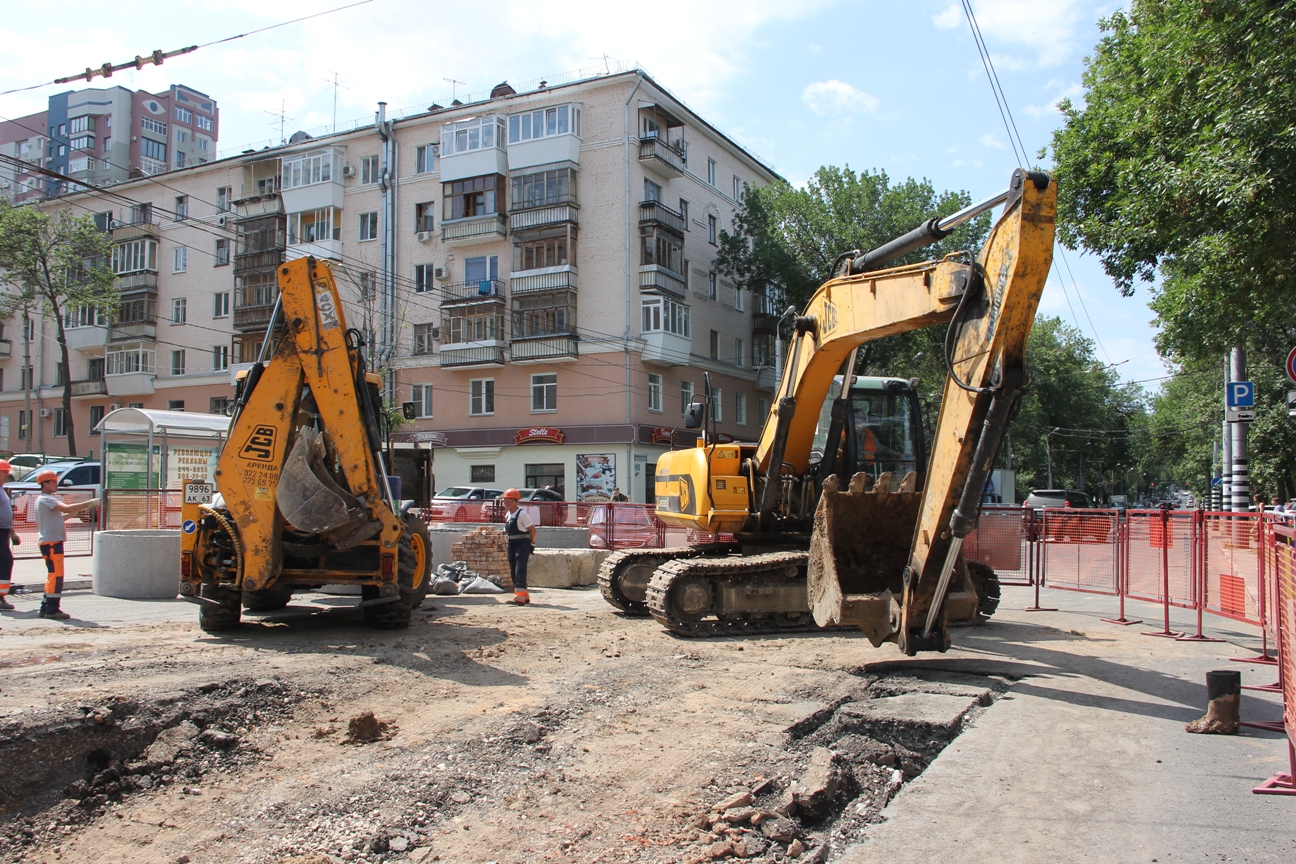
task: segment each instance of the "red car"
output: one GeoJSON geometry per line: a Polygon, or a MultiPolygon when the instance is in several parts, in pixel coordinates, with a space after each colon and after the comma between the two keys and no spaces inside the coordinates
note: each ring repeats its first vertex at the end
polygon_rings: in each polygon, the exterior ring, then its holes
{"type": "Polygon", "coordinates": [[[588,513],[589,547],[599,549],[646,548],[661,548],[664,544],[664,531],[647,505],[620,503],[614,504],[604,503],[591,506],[588,513]]]}

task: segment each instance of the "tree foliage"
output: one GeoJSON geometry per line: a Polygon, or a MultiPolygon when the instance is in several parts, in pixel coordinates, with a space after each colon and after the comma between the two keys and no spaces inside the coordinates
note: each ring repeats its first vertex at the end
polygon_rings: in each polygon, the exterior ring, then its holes
{"type": "Polygon", "coordinates": [[[0,200],[0,320],[40,311],[52,319],[56,326],[64,388],[62,402],[70,456],[78,453],[71,408],[71,380],[68,349],[64,329],[64,314],[92,306],[105,316],[116,310],[118,300],[112,272],[106,264],[111,249],[108,237],[96,228],[93,219],[87,216],[75,217],[65,211],[52,216],[31,206],[15,208],[0,200]]]}

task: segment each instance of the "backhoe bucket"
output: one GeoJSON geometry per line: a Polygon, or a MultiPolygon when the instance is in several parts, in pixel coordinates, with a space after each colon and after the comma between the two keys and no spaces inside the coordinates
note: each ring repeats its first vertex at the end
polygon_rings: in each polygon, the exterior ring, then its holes
{"type": "Polygon", "coordinates": [[[286,460],[280,477],[276,498],[279,509],[285,519],[293,528],[306,533],[321,533],[333,531],[353,523],[360,523],[367,520],[367,516],[357,500],[333,480],[323,467],[326,451],[322,435],[312,427],[307,426],[300,429],[295,443],[286,460]]]}
{"type": "Polygon", "coordinates": [[[817,625],[858,625],[876,647],[894,635],[900,626],[900,605],[903,595],[903,572],[908,563],[912,538],[919,515],[921,494],[913,491],[916,477],[910,472],[899,485],[900,491],[892,492],[891,474],[884,474],[875,482],[864,472],[853,477],[848,491],[839,491],[837,475],[827,478],[815,513],[808,565],[808,590],[811,609],[817,625]]]}

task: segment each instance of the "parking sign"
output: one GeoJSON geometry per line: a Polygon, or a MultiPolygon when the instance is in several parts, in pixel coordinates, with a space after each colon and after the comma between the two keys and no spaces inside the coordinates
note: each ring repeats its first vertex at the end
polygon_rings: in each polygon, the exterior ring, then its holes
{"type": "Polygon", "coordinates": [[[1254,388],[1254,383],[1250,381],[1232,381],[1227,384],[1226,399],[1227,408],[1253,408],[1255,403],[1254,388]]]}

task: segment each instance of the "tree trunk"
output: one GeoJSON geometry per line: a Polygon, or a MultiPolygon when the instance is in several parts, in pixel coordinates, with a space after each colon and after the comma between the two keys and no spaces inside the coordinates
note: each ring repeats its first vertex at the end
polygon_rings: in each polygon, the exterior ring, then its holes
{"type": "Polygon", "coordinates": [[[55,305],[54,314],[57,330],[57,339],[60,352],[64,383],[62,401],[65,428],[68,442],[68,456],[77,456],[77,449],[71,399],[71,374],[69,358],[69,354],[61,311],[55,305]]]}

